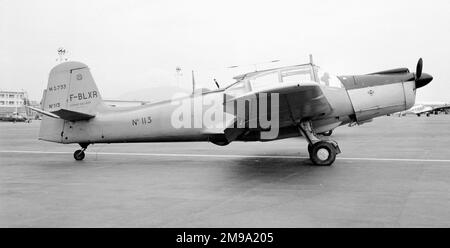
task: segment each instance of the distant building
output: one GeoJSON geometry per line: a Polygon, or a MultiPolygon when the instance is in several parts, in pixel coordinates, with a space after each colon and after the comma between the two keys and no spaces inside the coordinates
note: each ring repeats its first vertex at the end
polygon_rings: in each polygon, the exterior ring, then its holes
{"type": "Polygon", "coordinates": [[[26,102],[28,98],[27,93],[24,91],[18,91],[0,90],[0,116],[2,117],[11,115],[16,112],[21,115],[27,115],[27,111],[24,105],[26,102]]]}
{"type": "Polygon", "coordinates": [[[19,115],[24,116],[30,118],[34,118],[39,114],[32,110],[24,107],[26,106],[24,105],[36,107],[40,108],[40,104],[38,102],[29,100],[27,92],[23,90],[22,91],[0,90],[0,117],[6,117],[11,116],[16,113],[19,115]]]}

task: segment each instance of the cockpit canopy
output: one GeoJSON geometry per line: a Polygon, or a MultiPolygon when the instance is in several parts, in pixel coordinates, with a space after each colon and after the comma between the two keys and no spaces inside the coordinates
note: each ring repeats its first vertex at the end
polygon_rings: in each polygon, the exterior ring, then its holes
{"type": "Polygon", "coordinates": [[[290,83],[296,83],[301,84],[305,82],[315,82],[328,87],[343,88],[341,81],[336,76],[331,74],[312,64],[305,64],[303,65],[299,65],[283,67],[248,73],[233,77],[238,81],[226,89],[232,94],[232,92],[241,93],[260,90],[266,88],[277,86],[277,84],[290,83]]]}

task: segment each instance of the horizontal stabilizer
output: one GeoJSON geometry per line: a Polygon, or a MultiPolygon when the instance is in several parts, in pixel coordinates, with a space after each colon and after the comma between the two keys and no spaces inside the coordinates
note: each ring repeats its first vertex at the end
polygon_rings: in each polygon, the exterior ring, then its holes
{"type": "Polygon", "coordinates": [[[54,112],[52,113],[57,115],[62,119],[70,121],[74,121],[87,120],[92,118],[96,116],[83,113],[73,111],[64,109],[61,109],[54,112]]]}
{"type": "Polygon", "coordinates": [[[29,106],[25,106],[25,107],[37,112],[46,116],[58,119],[60,119],[60,117],[54,114],[41,109],[29,106]]]}
{"type": "Polygon", "coordinates": [[[92,115],[73,111],[64,109],[60,109],[56,111],[52,112],[50,112],[40,109],[28,106],[26,106],[26,107],[44,115],[54,118],[66,120],[70,121],[74,121],[87,120],[92,118],[96,116],[92,115]]]}

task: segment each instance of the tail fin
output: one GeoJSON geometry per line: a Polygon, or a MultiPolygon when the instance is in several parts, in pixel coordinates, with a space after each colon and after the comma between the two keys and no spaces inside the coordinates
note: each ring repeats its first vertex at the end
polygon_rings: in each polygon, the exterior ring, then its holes
{"type": "Polygon", "coordinates": [[[87,65],[79,62],[71,62],[60,63],[50,71],[47,89],[44,92],[42,103],[42,113],[46,115],[41,124],[39,138],[47,141],[62,142],[62,137],[65,121],[78,121],[91,119],[95,116],[102,102],[100,94],[87,65]]]}
{"type": "Polygon", "coordinates": [[[95,116],[98,106],[101,102],[101,97],[89,69],[85,64],[77,62],[66,62],[54,67],[50,72],[48,84],[43,101],[43,110],[59,116],[63,119],[73,121],[91,118],[95,116]]]}

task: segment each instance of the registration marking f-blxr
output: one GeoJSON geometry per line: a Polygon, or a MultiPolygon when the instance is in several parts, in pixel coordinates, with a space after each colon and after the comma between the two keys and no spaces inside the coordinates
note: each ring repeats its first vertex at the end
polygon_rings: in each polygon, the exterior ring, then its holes
{"type": "Polygon", "coordinates": [[[84,100],[93,98],[97,98],[98,96],[97,91],[88,91],[90,92],[84,92],[75,94],[71,94],[70,93],[69,98],[70,103],[72,100],[84,100]]]}

